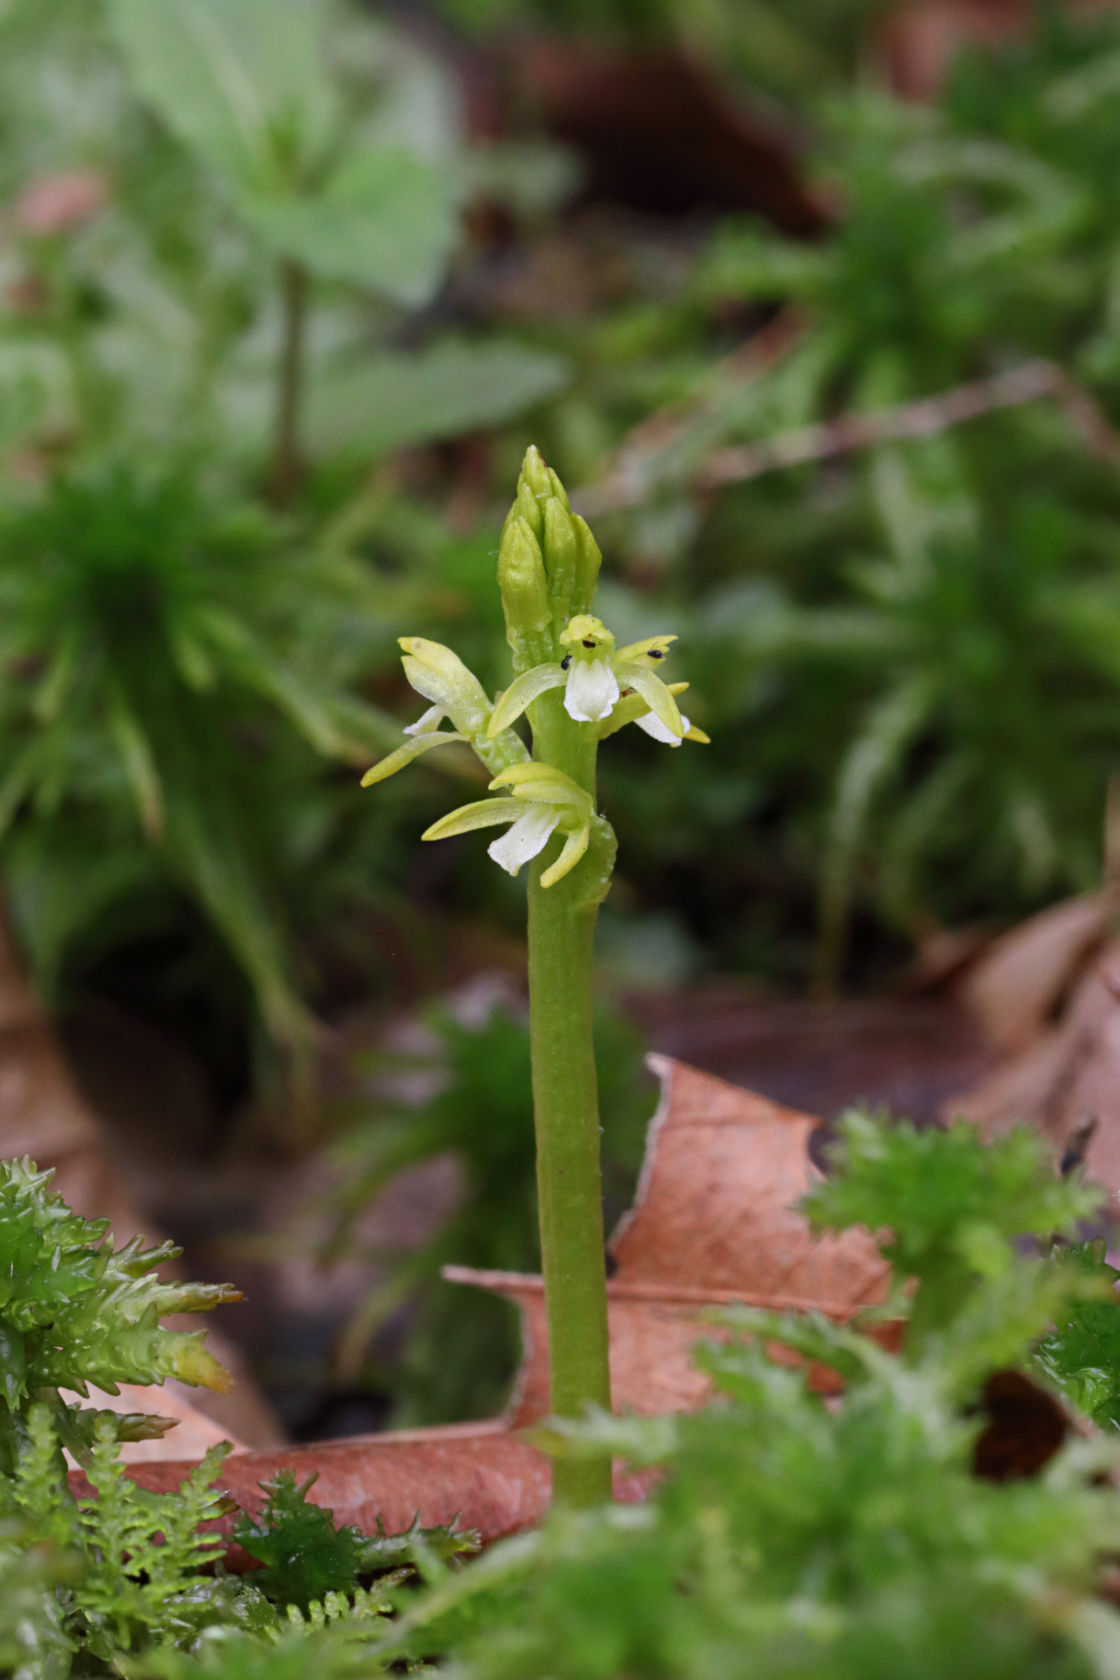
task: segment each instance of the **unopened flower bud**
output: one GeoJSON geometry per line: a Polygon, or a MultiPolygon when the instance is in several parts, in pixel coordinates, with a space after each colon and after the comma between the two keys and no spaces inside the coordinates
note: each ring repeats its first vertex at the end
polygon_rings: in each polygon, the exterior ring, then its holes
{"type": "Polygon", "coordinates": [[[543,529],[541,503],[530,488],[524,481],[519,481],[517,493],[509,518],[520,518],[529,528],[534,535],[539,538],[543,529]]]}
{"type": "Polygon", "coordinates": [[[571,608],[573,614],[588,613],[594,601],[602,558],[600,549],[585,520],[580,515],[573,515],[572,520],[577,550],[571,608]]]}
{"type": "Polygon", "coordinates": [[[558,631],[566,624],[573,610],[572,601],[576,586],[579,546],[573,520],[565,505],[557,497],[551,496],[544,504],[544,558],[553,615],[558,631]]]}
{"type": "Polygon", "coordinates": [[[552,636],[552,613],[545,567],[539,543],[526,520],[514,511],[507,520],[502,536],[498,559],[498,577],[508,637],[516,672],[556,657],[552,636]]]}
{"type": "Polygon", "coordinates": [[[525,453],[519,478],[518,491],[525,487],[540,503],[555,493],[553,482],[555,475],[550,472],[538,448],[534,445],[530,445],[525,453]]]}

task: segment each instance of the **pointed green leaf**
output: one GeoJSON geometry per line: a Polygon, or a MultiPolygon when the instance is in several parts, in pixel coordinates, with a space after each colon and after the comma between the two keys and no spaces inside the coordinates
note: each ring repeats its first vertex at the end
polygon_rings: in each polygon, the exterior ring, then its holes
{"type": "Polygon", "coordinates": [[[339,115],[323,66],[319,30],[321,10],[309,0],[109,0],[109,19],[140,91],[178,135],[239,183],[266,183],[295,161],[306,163],[323,153],[332,138],[339,115]]]}
{"type": "Polygon", "coordinates": [[[506,342],[466,343],[451,340],[416,351],[349,358],[335,373],[323,375],[309,390],[306,431],[309,445],[316,453],[340,450],[366,459],[381,457],[397,448],[457,436],[467,430],[501,424],[551,396],[569,381],[570,369],[559,357],[506,342]]]}
{"type": "Polygon", "coordinates": [[[405,307],[419,307],[429,300],[441,280],[457,236],[457,211],[448,174],[434,163],[400,150],[366,151],[344,162],[321,192],[287,195],[256,193],[243,195],[242,204],[252,224],[278,253],[303,263],[312,273],[379,292],[405,307]]]}

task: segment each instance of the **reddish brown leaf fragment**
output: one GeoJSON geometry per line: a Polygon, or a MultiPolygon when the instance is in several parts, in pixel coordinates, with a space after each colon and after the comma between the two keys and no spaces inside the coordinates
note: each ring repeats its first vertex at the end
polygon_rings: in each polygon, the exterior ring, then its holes
{"type": "Polygon", "coordinates": [[[661,1103],[652,1123],[634,1209],[622,1219],[609,1247],[617,1263],[615,1283],[653,1283],[702,1291],[712,1302],[734,1298],[781,1308],[813,1308],[841,1318],[884,1298],[889,1272],[870,1234],[860,1228],[815,1240],[797,1204],[821,1176],[809,1159],[808,1144],[819,1121],[661,1056],[649,1060],[663,1083],[661,1103]]]}
{"type": "Polygon", "coordinates": [[[961,987],[961,996],[992,1043],[1004,1051],[1023,1049],[1048,1027],[1086,962],[1099,951],[1116,910],[1112,894],[1100,893],[1061,902],[1000,937],[969,971],[961,987]]]}

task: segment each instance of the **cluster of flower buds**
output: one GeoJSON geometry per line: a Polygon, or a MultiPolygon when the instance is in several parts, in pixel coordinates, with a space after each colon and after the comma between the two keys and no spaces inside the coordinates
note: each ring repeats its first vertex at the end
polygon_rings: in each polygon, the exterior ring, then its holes
{"type": "Polygon", "coordinates": [[[511,874],[544,849],[555,832],[565,839],[560,854],[540,878],[545,888],[560,880],[581,862],[597,829],[609,830],[588,793],[558,767],[533,759],[513,726],[525,712],[533,726],[535,705],[553,690],[563,690],[563,711],[598,741],[632,722],[659,741],[672,746],[709,739],[678,710],[677,697],[688,684],[666,684],[656,672],[676,636],[661,634],[617,649],[611,632],[591,612],[602,557],[585,520],[572,512],[563,486],[534,447],[525,456],[515,501],[504,524],[498,560],[498,578],[515,675],[512,685],[492,703],[477,678],[450,649],[419,637],[401,637],[404,672],[410,684],[431,706],[404,734],[410,739],[366,773],[362,786],[378,782],[436,746],[459,742],[470,746],[492,774],[491,797],[460,808],[431,826],[422,838],[436,839],[500,824],[510,824],[508,833],[490,845],[489,855],[511,874]]]}

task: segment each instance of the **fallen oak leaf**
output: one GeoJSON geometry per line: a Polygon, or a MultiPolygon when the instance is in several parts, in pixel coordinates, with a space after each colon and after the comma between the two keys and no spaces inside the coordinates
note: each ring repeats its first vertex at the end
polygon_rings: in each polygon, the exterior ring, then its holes
{"type": "Polygon", "coordinates": [[[1067,995],[1054,1020],[1029,1043],[1007,1057],[977,1085],[945,1105],[945,1119],[964,1118],[975,1122],[988,1140],[1023,1122],[1036,1127],[1051,1143],[1058,1160],[1077,1142],[1087,1178],[1120,1193],[1120,940],[1113,939],[1101,949],[1092,951],[1068,985],[1067,995]],[[1088,1133],[1086,1121],[1097,1122],[1088,1133]]]}
{"type": "MultiPolygon", "coordinates": [[[[635,1207],[621,1222],[610,1246],[618,1269],[609,1287],[613,1374],[619,1408],[651,1412],[693,1409],[708,1402],[711,1382],[692,1364],[691,1351],[699,1338],[713,1333],[701,1310],[735,1301],[790,1310],[816,1310],[842,1320],[885,1299],[890,1272],[868,1231],[855,1229],[815,1239],[797,1203],[822,1176],[808,1154],[819,1121],[661,1056],[650,1064],[662,1082],[662,1100],[650,1131],[635,1207]]],[[[514,1430],[548,1414],[547,1344],[541,1279],[512,1274],[454,1272],[460,1280],[484,1284],[518,1300],[527,1321],[527,1347],[514,1406],[506,1419],[339,1440],[278,1451],[240,1452],[225,1462],[217,1483],[254,1516],[264,1501],[259,1484],[288,1468],[300,1482],[318,1476],[308,1498],[333,1510],[337,1520],[372,1532],[380,1518],[387,1530],[405,1529],[418,1514],[423,1527],[458,1520],[488,1541],[538,1523],[547,1508],[551,1479],[549,1460],[514,1430]]],[[[163,1491],[176,1487],[194,1465],[183,1461],[129,1465],[129,1473],[140,1485],[163,1491]]],[[[616,1498],[638,1499],[649,1484],[647,1475],[615,1474],[616,1498]]],[[[76,1492],[89,1488],[82,1477],[73,1477],[76,1492]]]]}
{"type": "Polygon", "coordinates": [[[729,1297],[779,1308],[818,1310],[840,1319],[885,1299],[890,1272],[870,1233],[858,1228],[817,1239],[799,1208],[800,1200],[823,1176],[810,1158],[809,1143],[820,1121],[662,1056],[652,1056],[648,1064],[662,1082],[662,1098],[651,1125],[634,1207],[620,1222],[610,1244],[617,1282],[698,1288],[713,1305],[729,1297]]]}
{"type": "MultiPolygon", "coordinates": [[[[485,1543],[539,1524],[547,1511],[551,1488],[551,1461],[500,1419],[342,1439],[274,1451],[238,1452],[224,1462],[216,1484],[242,1510],[256,1517],[266,1500],[260,1484],[289,1469],[300,1483],[315,1475],[307,1500],[331,1508],[338,1523],[352,1524],[367,1533],[376,1533],[379,1519],[387,1533],[404,1532],[417,1517],[424,1528],[452,1523],[478,1531],[485,1543]]],[[[196,1464],[193,1460],[128,1464],[128,1475],[141,1486],[161,1493],[175,1490],[196,1464]]],[[[641,1496],[645,1482],[620,1472],[615,1479],[615,1497],[627,1503],[641,1496]]],[[[69,1482],[77,1498],[91,1497],[93,1491],[82,1472],[73,1472],[69,1482]]],[[[244,1569],[249,1560],[232,1546],[224,1559],[229,1568],[244,1569]]],[[[230,1533],[237,1516],[234,1511],[216,1525],[219,1532],[230,1533]]]]}
{"type": "MultiPolygon", "coordinates": [[[[608,1283],[608,1324],[612,1397],[616,1410],[648,1415],[699,1409],[711,1399],[711,1380],[694,1364],[691,1355],[698,1338],[713,1333],[698,1316],[714,1299],[700,1290],[668,1291],[658,1286],[608,1283]]],[[[481,1288],[514,1302],[521,1315],[523,1358],[504,1421],[511,1430],[536,1425],[549,1415],[549,1367],[543,1279],[536,1275],[448,1266],[442,1270],[446,1280],[481,1288]]]]}
{"type": "MultiPolygon", "coordinates": [[[[885,1299],[891,1274],[870,1233],[859,1228],[817,1238],[799,1208],[800,1200],[822,1176],[809,1156],[809,1141],[821,1122],[661,1055],[647,1059],[662,1085],[661,1101],[651,1124],[634,1207],[620,1222],[608,1248],[616,1266],[607,1287],[612,1393],[616,1409],[647,1415],[696,1409],[712,1398],[712,1380],[691,1359],[697,1339],[715,1334],[700,1316],[702,1309],[739,1303],[787,1311],[819,1311],[841,1321],[885,1299]]],[[[508,1418],[511,1427],[521,1427],[547,1416],[549,1391],[543,1283],[539,1277],[448,1267],[445,1278],[489,1289],[516,1302],[521,1311],[525,1352],[508,1418]]],[[[818,1387],[836,1386],[829,1373],[813,1368],[818,1387]]]]}
{"type": "Polygon", "coordinates": [[[996,939],[969,969],[960,985],[959,995],[992,1044],[1005,1052],[1028,1047],[1052,1022],[1073,985],[1101,949],[1114,922],[1117,908],[1115,893],[1105,891],[1061,901],[996,939]]]}

